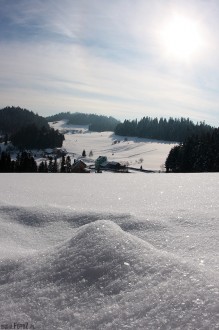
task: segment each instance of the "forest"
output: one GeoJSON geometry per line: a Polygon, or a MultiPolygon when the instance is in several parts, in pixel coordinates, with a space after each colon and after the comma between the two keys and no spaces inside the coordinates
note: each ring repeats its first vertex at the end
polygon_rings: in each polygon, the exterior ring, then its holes
{"type": "Polygon", "coordinates": [[[61,162],[57,162],[57,157],[48,156],[48,161],[41,161],[38,165],[32,152],[26,150],[21,152],[17,153],[16,159],[11,159],[10,153],[4,151],[0,153],[0,173],[38,173],[36,172],[43,173],[59,173],[57,172],[66,173],[71,173],[71,161],[70,156],[62,156],[61,162]]]}
{"type": "Polygon", "coordinates": [[[61,147],[64,140],[64,135],[57,130],[52,129],[45,118],[35,114],[31,111],[17,107],[6,107],[0,111],[0,133],[3,137],[3,141],[7,142],[9,139],[13,144],[13,145],[19,149],[41,149],[48,148],[61,147]]]}
{"type": "Polygon", "coordinates": [[[199,135],[205,133],[210,133],[214,130],[211,126],[207,125],[203,122],[195,124],[188,118],[175,119],[171,118],[167,119],[163,118],[158,119],[158,118],[143,117],[141,120],[137,121],[137,119],[132,121],[126,120],[122,123],[118,124],[115,129],[115,134],[123,136],[135,136],[140,138],[144,138],[161,140],[177,142],[183,142],[185,139],[194,134],[199,135]]]}
{"type": "Polygon", "coordinates": [[[16,160],[12,160],[10,154],[10,153],[2,151],[0,157],[0,172],[37,172],[37,165],[35,160],[31,153],[24,151],[20,153],[17,154],[16,160]]]}
{"type": "Polygon", "coordinates": [[[116,119],[110,116],[110,117],[105,116],[101,115],[91,114],[77,113],[63,112],[46,118],[48,122],[55,121],[63,120],[64,119],[68,120],[68,123],[74,125],[89,125],[89,130],[98,132],[105,131],[114,131],[115,128],[120,122],[116,119]]]}
{"type": "Polygon", "coordinates": [[[40,128],[44,126],[44,127],[48,129],[49,125],[46,119],[45,118],[26,109],[23,109],[19,107],[6,107],[0,110],[0,133],[5,134],[9,134],[9,135],[13,134],[21,129],[25,126],[32,124],[34,124],[38,127],[40,128]]]}
{"type": "Polygon", "coordinates": [[[64,139],[64,135],[59,132],[58,130],[54,130],[53,128],[47,128],[43,127],[39,128],[34,124],[30,124],[30,125],[24,127],[10,137],[10,139],[13,145],[21,150],[26,149],[42,149],[49,148],[62,147],[62,146],[64,139]]]}
{"type": "Polygon", "coordinates": [[[165,163],[166,171],[169,172],[219,172],[219,127],[210,132],[199,135],[193,135],[186,139],[185,142],[172,148],[170,151],[165,163]]]}

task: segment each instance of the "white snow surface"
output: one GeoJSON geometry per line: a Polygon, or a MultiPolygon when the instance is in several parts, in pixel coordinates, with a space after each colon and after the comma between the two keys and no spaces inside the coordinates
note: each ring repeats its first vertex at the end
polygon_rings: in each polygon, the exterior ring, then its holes
{"type": "Polygon", "coordinates": [[[109,161],[114,161],[129,165],[129,166],[138,168],[143,167],[143,169],[159,171],[162,169],[166,159],[170,150],[176,143],[133,137],[118,136],[111,132],[92,132],[88,130],[88,126],[80,125],[69,125],[65,119],[54,123],[49,123],[52,127],[59,130],[65,134],[65,139],[63,146],[71,156],[72,153],[77,157],[81,156],[84,149],[87,155],[87,159],[84,160],[89,163],[99,157],[97,156],[106,156],[109,161]],[[93,157],[88,157],[92,149],[93,157]]]}
{"type": "Polygon", "coordinates": [[[218,306],[218,232],[219,206],[218,202],[219,174],[148,174],[142,173],[120,174],[109,173],[95,174],[56,174],[0,174],[0,326],[29,323],[27,324],[41,330],[65,329],[219,329],[218,306]]]}

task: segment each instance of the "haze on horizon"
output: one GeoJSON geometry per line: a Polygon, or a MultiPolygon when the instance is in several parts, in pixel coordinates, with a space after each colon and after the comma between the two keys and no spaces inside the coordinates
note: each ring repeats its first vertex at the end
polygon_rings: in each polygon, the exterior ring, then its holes
{"type": "Polygon", "coordinates": [[[159,1],[127,0],[110,1],[104,0],[62,0],[39,0],[35,1],[25,0],[10,1],[0,0],[1,9],[0,14],[0,87],[0,108],[13,105],[29,109],[43,116],[55,114],[62,111],[94,113],[112,116],[122,120],[140,118],[144,116],[157,117],[188,117],[194,121],[203,121],[214,126],[219,127],[219,67],[218,63],[219,39],[219,3],[215,0],[193,0],[189,2],[172,0],[159,1]]]}

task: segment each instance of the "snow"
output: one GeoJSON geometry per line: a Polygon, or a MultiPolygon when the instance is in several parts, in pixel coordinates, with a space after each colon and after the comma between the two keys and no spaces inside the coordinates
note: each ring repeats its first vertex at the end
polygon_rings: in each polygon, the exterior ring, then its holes
{"type": "Polygon", "coordinates": [[[218,197],[219,178],[217,173],[191,174],[147,174],[139,172],[128,174],[103,173],[99,174],[0,174],[0,326],[26,323],[36,329],[168,329],[219,329],[218,271],[218,216],[219,212],[218,197]]]}
{"type": "MultiPolygon", "coordinates": [[[[60,173],[34,174],[0,173],[0,329],[26,328],[47,330],[86,329],[219,329],[218,267],[218,216],[219,212],[218,199],[219,177],[215,173],[192,174],[135,173],[123,174],[105,172],[100,174],[92,173],[88,174],[60,173]]],[[[159,171],[173,145],[169,142],[116,136],[111,132],[89,132],[87,126],[76,125],[67,125],[66,120],[50,124],[65,133],[64,147],[72,158],[80,157],[84,148],[88,156],[91,149],[94,155],[82,159],[90,164],[99,156],[107,156],[109,161],[128,162],[130,166],[159,171]]]]}
{"type": "Polygon", "coordinates": [[[175,144],[170,142],[153,140],[133,137],[118,136],[111,132],[94,132],[88,131],[88,126],[80,125],[68,125],[67,121],[64,120],[53,123],[49,123],[52,127],[61,131],[62,132],[69,132],[65,135],[65,139],[63,146],[69,153],[70,155],[74,154],[74,157],[78,157],[82,155],[82,151],[85,150],[88,157],[91,149],[94,155],[86,161],[97,159],[100,156],[106,156],[109,161],[114,161],[129,165],[138,168],[142,165],[144,169],[159,171],[164,164],[170,150],[175,144]]]}
{"type": "Polygon", "coordinates": [[[49,123],[51,127],[52,127],[56,130],[58,130],[62,132],[63,134],[67,134],[82,133],[87,132],[89,129],[89,125],[76,125],[68,124],[68,120],[59,120],[61,121],[57,121],[51,122],[49,123]]]}

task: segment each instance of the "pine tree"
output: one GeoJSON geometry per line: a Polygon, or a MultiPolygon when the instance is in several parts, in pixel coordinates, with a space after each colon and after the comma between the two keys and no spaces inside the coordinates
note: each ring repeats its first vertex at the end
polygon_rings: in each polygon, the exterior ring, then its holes
{"type": "Polygon", "coordinates": [[[62,173],[66,172],[66,162],[64,154],[62,157],[61,166],[61,171],[62,173]]]}
{"type": "Polygon", "coordinates": [[[53,158],[51,157],[49,157],[48,173],[49,172],[50,174],[53,170],[53,158]]]}
{"type": "Polygon", "coordinates": [[[212,133],[207,132],[200,135],[194,135],[189,138],[182,144],[171,149],[169,154],[165,163],[167,172],[169,171],[176,172],[207,172],[205,171],[218,172],[219,170],[219,129],[215,129],[212,133]]]}
{"type": "Polygon", "coordinates": [[[17,158],[15,164],[15,171],[18,172],[37,172],[37,166],[36,161],[35,161],[33,156],[29,152],[25,151],[20,152],[22,153],[17,154],[17,158]]]}
{"type": "Polygon", "coordinates": [[[55,157],[54,163],[53,161],[52,171],[53,173],[57,173],[58,171],[57,159],[55,157]]]}
{"type": "Polygon", "coordinates": [[[39,164],[38,171],[40,173],[44,173],[45,171],[45,166],[43,161],[39,164]]]}
{"type": "Polygon", "coordinates": [[[6,152],[2,152],[0,158],[0,172],[10,172],[12,171],[11,162],[11,158],[10,154],[6,152]]]}
{"type": "Polygon", "coordinates": [[[48,173],[48,166],[46,160],[44,163],[44,172],[47,173],[48,173]]]}
{"type": "Polygon", "coordinates": [[[69,155],[66,157],[66,165],[67,173],[70,173],[71,171],[71,159],[69,155]]]}

